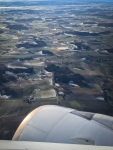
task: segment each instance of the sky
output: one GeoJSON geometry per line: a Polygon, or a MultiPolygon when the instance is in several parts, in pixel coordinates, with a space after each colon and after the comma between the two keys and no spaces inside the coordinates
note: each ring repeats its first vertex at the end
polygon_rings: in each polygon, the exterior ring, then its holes
{"type": "MultiPolygon", "coordinates": [[[[0,0],[0,2],[16,2],[17,1],[19,2],[19,1],[23,1],[24,2],[24,1],[55,1],[55,0],[0,0]]],[[[106,2],[113,2],[113,0],[99,0],[99,1],[105,2],[106,1],[106,2]]],[[[85,1],[89,1],[89,2],[92,1],[92,0],[85,0],[85,1]]],[[[82,1],[82,0],[75,0],[75,1],[82,1]]],[[[93,1],[97,1],[97,0],[93,0],[93,1]]],[[[62,0],[63,1],[63,0],[62,0]]],[[[64,0],[65,1],[65,0],[64,0]]],[[[70,0],[71,1],[71,0],[70,0]]]]}

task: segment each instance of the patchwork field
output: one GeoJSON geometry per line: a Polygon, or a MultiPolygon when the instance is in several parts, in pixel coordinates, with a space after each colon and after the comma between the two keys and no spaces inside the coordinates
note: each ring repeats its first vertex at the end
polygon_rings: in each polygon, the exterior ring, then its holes
{"type": "Polygon", "coordinates": [[[0,2],[0,139],[11,139],[16,129],[25,116],[31,111],[41,105],[57,105],[74,108],[75,109],[105,114],[113,116],[113,43],[112,45],[113,37],[113,2],[109,1],[98,1],[98,3],[94,0],[89,4],[86,0],[78,1],[71,0],[71,1],[66,0],[66,1],[44,1],[12,2],[0,2]]]}

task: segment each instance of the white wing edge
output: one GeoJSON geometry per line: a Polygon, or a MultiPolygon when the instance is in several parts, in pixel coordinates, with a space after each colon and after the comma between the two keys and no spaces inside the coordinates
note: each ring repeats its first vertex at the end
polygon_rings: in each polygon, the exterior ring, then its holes
{"type": "Polygon", "coordinates": [[[0,143],[0,150],[113,150],[113,147],[102,146],[98,146],[84,145],[69,144],[53,143],[47,143],[43,142],[43,143],[38,142],[34,142],[20,141],[5,141],[1,140],[0,143]]]}

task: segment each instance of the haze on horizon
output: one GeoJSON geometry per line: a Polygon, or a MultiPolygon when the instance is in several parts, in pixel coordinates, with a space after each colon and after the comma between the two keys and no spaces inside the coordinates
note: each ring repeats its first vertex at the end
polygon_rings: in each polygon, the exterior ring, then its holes
{"type": "MultiPolygon", "coordinates": [[[[16,2],[23,1],[21,2],[28,1],[57,1],[55,0],[0,0],[0,2],[16,2]]],[[[95,1],[95,2],[99,1],[104,2],[112,2],[112,0],[80,0],[80,1],[76,0],[72,0],[69,2],[73,1],[77,2],[78,1],[78,2],[83,1],[88,2],[89,1],[90,2],[95,1]]],[[[65,1],[63,2],[68,1],[70,0],[68,0],[56,0],[59,1],[65,1]]]]}

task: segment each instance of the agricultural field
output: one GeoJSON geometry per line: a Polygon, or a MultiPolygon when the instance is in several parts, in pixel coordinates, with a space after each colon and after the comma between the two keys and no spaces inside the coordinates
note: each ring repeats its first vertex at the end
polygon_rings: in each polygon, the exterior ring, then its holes
{"type": "Polygon", "coordinates": [[[113,37],[113,3],[109,0],[101,1],[99,0],[98,3],[94,0],[90,3],[84,0],[75,2],[74,0],[70,1],[66,0],[65,2],[59,1],[24,1],[0,2],[0,139],[11,139],[18,126],[25,116],[34,109],[42,105],[58,105],[73,108],[79,110],[105,114],[113,117],[113,43],[112,45],[113,37]]]}

